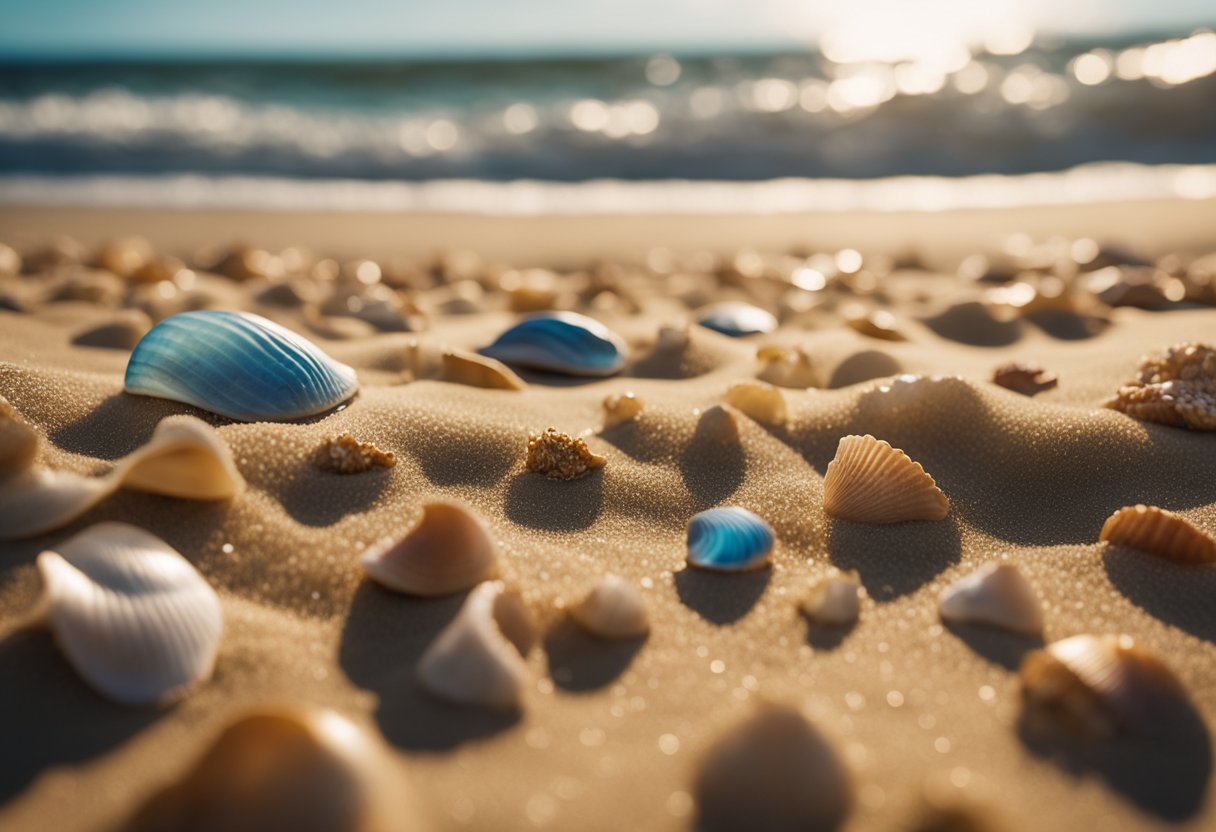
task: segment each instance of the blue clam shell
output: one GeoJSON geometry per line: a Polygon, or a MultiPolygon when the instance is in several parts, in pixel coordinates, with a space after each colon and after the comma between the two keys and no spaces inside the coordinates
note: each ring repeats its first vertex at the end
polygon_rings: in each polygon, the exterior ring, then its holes
{"type": "Polygon", "coordinates": [[[547,312],[529,316],[501,334],[495,342],[481,350],[481,354],[510,364],[577,376],[605,377],[618,372],[625,364],[626,346],[620,337],[594,319],[573,312],[547,312]]]}
{"type": "Polygon", "coordinates": [[[733,506],[711,509],[697,514],[689,521],[687,536],[688,562],[694,566],[717,571],[744,571],[757,568],[766,563],[775,539],[774,531],[762,518],[745,509],[733,506]]]}
{"type": "Polygon", "coordinates": [[[698,321],[703,326],[728,336],[739,337],[772,332],[777,326],[777,322],[773,315],[763,309],[744,303],[728,302],[715,305],[702,313],[698,321]]]}
{"type": "Polygon", "coordinates": [[[353,369],[330,358],[308,340],[260,316],[240,312],[205,310],[176,314],[160,322],[143,337],[130,356],[125,377],[125,391],[183,402],[240,421],[276,421],[296,419],[323,413],[355,395],[359,385],[353,369]]]}

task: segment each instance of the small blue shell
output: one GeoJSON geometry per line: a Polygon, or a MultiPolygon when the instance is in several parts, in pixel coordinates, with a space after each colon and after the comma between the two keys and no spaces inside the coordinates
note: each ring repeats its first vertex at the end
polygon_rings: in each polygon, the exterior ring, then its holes
{"type": "Polygon", "coordinates": [[[775,535],[768,523],[754,513],[739,507],[723,507],[708,510],[695,515],[689,523],[687,535],[688,561],[691,565],[717,571],[745,571],[761,567],[766,563],[774,543],[775,535]]]}
{"type": "Polygon", "coordinates": [[[510,364],[577,376],[605,377],[617,372],[625,365],[627,349],[622,339],[598,321],[578,313],[566,312],[547,312],[529,316],[500,335],[494,343],[482,349],[481,354],[510,364]]]}
{"type": "Polygon", "coordinates": [[[240,312],[205,310],[178,314],[162,320],[141,339],[130,356],[125,375],[125,391],[183,402],[240,421],[277,421],[297,419],[322,413],[353,397],[359,386],[353,369],[330,358],[306,339],[260,316],[240,312]]]}
{"type": "Polygon", "coordinates": [[[746,303],[728,302],[715,305],[702,313],[698,322],[703,326],[728,336],[739,337],[772,332],[777,326],[777,322],[773,315],[764,310],[746,303]]]}

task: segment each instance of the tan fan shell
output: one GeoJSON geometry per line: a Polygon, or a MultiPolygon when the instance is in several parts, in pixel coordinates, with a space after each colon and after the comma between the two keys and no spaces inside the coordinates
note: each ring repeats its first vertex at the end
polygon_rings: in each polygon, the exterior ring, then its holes
{"type": "Polygon", "coordinates": [[[1178,514],[1156,507],[1139,504],[1118,510],[1105,521],[1099,540],[1132,548],[1182,564],[1191,565],[1216,563],[1216,541],[1178,514]]]}
{"type": "Polygon", "coordinates": [[[448,351],[442,355],[442,379],[449,382],[490,389],[523,390],[528,386],[515,372],[498,360],[477,354],[460,351],[448,351]]]}
{"type": "Polygon", "coordinates": [[[101,477],[86,477],[69,471],[53,471],[35,465],[0,481],[0,540],[30,537],[65,525],[120,488],[125,487],[173,497],[201,500],[222,500],[235,496],[245,484],[227,446],[214,428],[192,415],[169,416],[159,423],[148,443],[121,460],[110,473],[101,477]]]}
{"type": "Polygon", "coordinates": [[[799,710],[788,706],[767,705],[719,739],[709,751],[693,786],[698,813],[697,828],[706,832],[761,830],[768,832],[804,832],[808,830],[835,829],[847,813],[852,800],[849,774],[831,744],[799,710]]]}
{"type": "Polygon", "coordinates": [[[778,387],[761,381],[745,381],[734,384],[728,389],[724,398],[726,402],[751,418],[764,424],[775,425],[783,425],[789,416],[784,395],[778,387]]]}
{"type": "Polygon", "coordinates": [[[929,474],[902,451],[870,435],[848,435],[840,440],[836,455],[828,467],[824,482],[824,508],[831,515],[853,521],[875,523],[888,523],[911,520],[941,520],[948,514],[949,501],[929,474]]]}
{"type": "Polygon", "coordinates": [[[485,523],[468,509],[454,502],[434,501],[423,505],[421,518],[400,540],[387,538],[369,547],[360,558],[360,563],[372,578],[389,589],[418,596],[434,596],[450,594],[469,589],[495,574],[497,567],[497,547],[485,523]]]}
{"type": "Polygon", "coordinates": [[[536,630],[532,615],[518,592],[507,589],[501,581],[490,581],[481,584],[471,592],[457,615],[428,648],[419,661],[418,672],[422,684],[436,696],[456,703],[511,711],[519,707],[529,680],[529,672],[524,657],[534,643],[536,630]]]}
{"type": "Polygon", "coordinates": [[[1139,647],[1126,635],[1078,635],[1049,645],[1028,655],[1021,666],[1020,674],[1025,702],[1035,716],[1046,717],[1063,728],[1093,737],[1105,737],[1118,732],[1152,734],[1162,722],[1189,707],[1182,684],[1168,667],[1155,656],[1139,647]]]}
{"type": "Polygon", "coordinates": [[[126,704],[152,704],[179,698],[211,675],[223,628],[219,599],[205,580],[186,559],[159,538],[134,526],[118,523],[102,523],[91,527],[38,556],[37,565],[44,584],[43,608],[48,622],[68,661],[90,685],[111,699],[126,704]]]}
{"type": "Polygon", "coordinates": [[[943,620],[960,623],[985,625],[1015,632],[1032,634],[1042,632],[1043,618],[1041,603],[1035,589],[1014,565],[1005,563],[989,563],[947,587],[940,596],[939,611],[943,620]]]}
{"type": "Polygon", "coordinates": [[[611,573],[605,577],[578,603],[570,608],[570,615],[583,629],[594,635],[611,639],[624,639],[642,636],[649,631],[649,622],[646,608],[640,593],[633,584],[611,573]]]}
{"type": "Polygon", "coordinates": [[[150,798],[123,829],[127,832],[336,832],[385,832],[420,829],[416,802],[380,743],[340,715],[328,710],[285,709],[256,712],[242,717],[226,728],[181,779],[150,798]]]}
{"type": "Polygon", "coordinates": [[[801,611],[816,623],[833,626],[850,624],[858,619],[860,614],[860,604],[863,591],[858,575],[855,571],[844,572],[834,571],[814,581],[807,595],[799,604],[801,611]]]}

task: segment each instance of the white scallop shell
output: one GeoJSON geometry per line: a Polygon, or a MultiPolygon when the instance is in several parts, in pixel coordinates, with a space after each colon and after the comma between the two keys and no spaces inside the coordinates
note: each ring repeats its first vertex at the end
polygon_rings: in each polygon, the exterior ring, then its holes
{"type": "Polygon", "coordinates": [[[44,584],[43,608],[58,643],[72,666],[92,686],[111,699],[126,704],[150,704],[179,698],[211,675],[223,626],[219,600],[210,586],[186,559],[159,538],[132,525],[102,522],[39,555],[36,563],[44,584]]]}
{"type": "Polygon", "coordinates": [[[960,623],[985,625],[1015,632],[1033,634],[1043,632],[1043,618],[1041,602],[1033,586],[1014,565],[1006,563],[988,563],[972,573],[956,581],[944,590],[940,596],[939,611],[943,620],[960,623]]]}
{"type": "Polygon", "coordinates": [[[359,560],[372,579],[390,589],[418,596],[434,596],[455,593],[472,587],[492,576],[497,568],[496,545],[484,521],[458,503],[433,500],[423,505],[421,519],[399,540],[387,538],[368,548],[359,560]]]}
{"type": "Polygon", "coordinates": [[[742,381],[731,386],[724,397],[726,402],[753,419],[764,424],[775,425],[785,424],[788,414],[787,406],[783,393],[776,386],[760,381],[742,381]]]}
{"type": "Polygon", "coordinates": [[[422,684],[438,697],[457,703],[503,710],[518,709],[530,677],[524,657],[535,641],[535,625],[530,612],[517,591],[508,590],[501,581],[490,581],[477,586],[469,595],[458,614],[429,647],[418,663],[418,673],[422,684]]]}
{"type": "Polygon", "coordinates": [[[648,614],[642,597],[633,584],[613,574],[608,574],[581,601],[569,610],[574,621],[591,634],[605,638],[618,639],[636,638],[649,632],[648,614]]]}
{"type": "Polygon", "coordinates": [[[177,415],[162,419],[147,443],[119,461],[110,473],[101,477],[86,477],[69,471],[54,471],[35,466],[0,481],[0,540],[20,539],[43,533],[65,525],[120,488],[125,487],[173,497],[202,500],[228,499],[236,495],[245,483],[234,464],[230,450],[213,427],[193,416],[177,415]]]}
{"type": "Polygon", "coordinates": [[[844,572],[834,571],[817,580],[813,583],[807,596],[801,601],[799,606],[803,613],[819,624],[838,626],[852,623],[857,620],[860,614],[860,602],[863,591],[858,575],[855,571],[844,572]]]}

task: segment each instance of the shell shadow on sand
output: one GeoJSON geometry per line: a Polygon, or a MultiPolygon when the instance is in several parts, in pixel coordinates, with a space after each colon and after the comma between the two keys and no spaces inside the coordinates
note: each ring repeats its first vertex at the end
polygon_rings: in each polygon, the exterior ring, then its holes
{"type": "Polygon", "coordinates": [[[0,707],[5,715],[5,753],[0,754],[0,807],[20,793],[47,768],[86,762],[119,746],[170,713],[172,709],[124,706],[111,702],[87,687],[62,657],[48,628],[15,630],[0,640],[0,672],[7,683],[0,686],[0,707]]]}
{"type": "Polygon", "coordinates": [[[1103,565],[1111,584],[1129,601],[1163,622],[1212,643],[1216,643],[1216,617],[1213,613],[1216,596],[1216,569],[1177,565],[1140,551],[1120,546],[1108,546],[1102,555],[1103,565]]]}
{"type": "Polygon", "coordinates": [[[602,639],[587,634],[568,617],[563,617],[545,634],[544,643],[550,674],[556,686],[570,692],[587,692],[596,690],[612,683],[627,669],[648,639],[647,635],[626,639],[602,639]]]}
{"type": "Polygon", "coordinates": [[[700,511],[717,505],[732,496],[744,481],[746,462],[743,448],[738,438],[725,438],[718,434],[719,427],[715,420],[703,417],[698,423],[694,433],[679,457],[679,469],[684,482],[693,499],[693,511],[700,511]]]}
{"type": "Polygon", "coordinates": [[[833,371],[827,385],[831,389],[838,389],[869,381],[899,374],[903,368],[899,361],[887,353],[877,350],[865,350],[853,354],[844,359],[833,371]]]}
{"type": "Polygon", "coordinates": [[[286,511],[299,523],[313,527],[331,526],[348,514],[363,511],[376,501],[388,485],[392,469],[376,469],[352,475],[343,475],[319,470],[316,466],[306,461],[290,481],[282,496],[282,503],[286,511]]]}
{"type": "Polygon", "coordinates": [[[394,594],[367,580],[356,592],[341,637],[338,660],[342,669],[353,683],[376,694],[379,702],[375,716],[384,738],[393,745],[410,750],[433,751],[449,750],[465,742],[502,732],[520,722],[519,712],[501,712],[449,704],[429,694],[417,679],[417,662],[432,641],[457,614],[466,596],[462,594],[434,599],[420,599],[394,594]]]}
{"type": "Polygon", "coordinates": [[[147,443],[158,423],[167,416],[187,413],[213,425],[232,424],[232,420],[211,414],[189,405],[162,399],[118,393],[106,398],[80,419],[50,434],[50,442],[66,451],[107,459],[116,459],[130,453],[147,443]],[[122,430],[116,430],[115,425],[122,425],[122,430]]]}
{"type": "Polygon", "coordinates": [[[505,501],[505,514],[510,521],[525,527],[560,532],[582,531],[592,525],[599,515],[603,503],[604,469],[596,469],[572,481],[554,480],[533,472],[521,471],[514,476],[508,485],[505,501]]]}
{"type": "Polygon", "coordinates": [[[949,566],[959,562],[961,555],[961,538],[957,527],[951,518],[941,521],[914,521],[879,525],[832,519],[828,528],[827,547],[832,563],[843,571],[855,570],[870,597],[881,603],[913,592],[933,579],[949,566]],[[890,552],[899,552],[898,557],[892,557],[890,552]]]}
{"type": "Polygon", "coordinates": [[[675,573],[674,580],[677,592],[682,603],[696,612],[707,621],[720,626],[731,624],[745,616],[762,596],[771,578],[771,567],[744,573],[720,573],[688,567],[675,573]]]}
{"type": "Polygon", "coordinates": [[[448,424],[432,421],[436,434],[430,440],[408,449],[416,458],[428,479],[437,486],[471,485],[486,486],[493,485],[503,478],[518,460],[519,450],[503,441],[491,442],[469,440],[469,436],[474,433],[474,426],[455,422],[448,424]]]}
{"type": "Polygon", "coordinates": [[[1004,321],[996,318],[986,306],[976,300],[953,305],[934,316],[921,319],[923,323],[938,336],[947,340],[978,347],[998,347],[1012,345],[1023,336],[1024,325],[1017,319],[1004,321]]]}
{"type": "Polygon", "coordinates": [[[1017,671],[1027,653],[1043,647],[1045,642],[1042,636],[1011,632],[995,628],[954,622],[943,622],[944,628],[961,641],[973,652],[989,661],[1011,671],[1017,671]]]}

